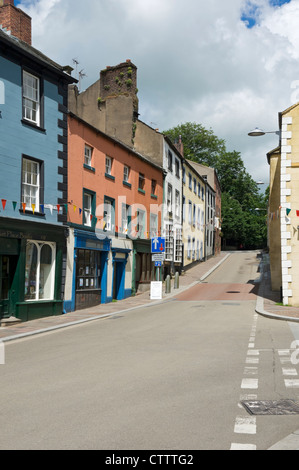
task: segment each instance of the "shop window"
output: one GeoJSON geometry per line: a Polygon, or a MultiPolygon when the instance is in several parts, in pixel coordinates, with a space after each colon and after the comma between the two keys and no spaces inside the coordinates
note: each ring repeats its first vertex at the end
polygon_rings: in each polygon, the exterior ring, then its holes
{"type": "Polygon", "coordinates": [[[54,299],[55,268],[56,248],[56,243],[45,242],[29,241],[26,248],[25,284],[25,301],[52,300],[54,299]]]}
{"type": "Polygon", "coordinates": [[[78,249],[77,253],[76,286],[77,290],[91,290],[100,288],[100,253],[94,250],[90,250],[78,249]]]}

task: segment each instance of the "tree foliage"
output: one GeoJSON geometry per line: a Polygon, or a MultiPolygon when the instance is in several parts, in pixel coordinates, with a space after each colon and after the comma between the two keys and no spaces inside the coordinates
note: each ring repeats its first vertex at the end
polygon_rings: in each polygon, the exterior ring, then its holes
{"type": "Polygon", "coordinates": [[[184,155],[186,159],[194,161],[215,168],[220,183],[222,195],[222,212],[221,216],[222,222],[222,233],[223,245],[243,246],[249,248],[260,248],[266,246],[267,232],[266,220],[267,200],[267,192],[263,196],[259,191],[258,185],[246,170],[240,153],[236,151],[227,151],[225,141],[217,137],[212,129],[207,130],[200,124],[187,122],[164,132],[175,144],[181,138],[184,148],[184,155]]]}

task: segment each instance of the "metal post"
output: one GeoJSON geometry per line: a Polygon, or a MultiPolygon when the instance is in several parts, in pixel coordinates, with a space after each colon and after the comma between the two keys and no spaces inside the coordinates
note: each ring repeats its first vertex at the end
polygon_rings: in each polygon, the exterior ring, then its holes
{"type": "Polygon", "coordinates": [[[167,275],[166,280],[165,293],[167,294],[171,292],[171,280],[170,275],[167,275]]]}
{"type": "Polygon", "coordinates": [[[174,289],[178,289],[179,287],[179,272],[176,272],[175,274],[174,285],[174,289]]]}

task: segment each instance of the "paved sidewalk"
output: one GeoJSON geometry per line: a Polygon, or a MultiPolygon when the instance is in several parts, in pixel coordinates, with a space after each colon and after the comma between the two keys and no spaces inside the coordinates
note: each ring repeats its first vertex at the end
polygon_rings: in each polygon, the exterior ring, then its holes
{"type": "Polygon", "coordinates": [[[263,252],[260,266],[261,272],[261,276],[258,296],[257,300],[256,309],[257,313],[275,319],[289,321],[299,322],[299,307],[285,306],[281,305],[280,292],[273,292],[271,289],[271,280],[269,260],[269,255],[264,253],[263,252]]]}
{"type": "MultiPolygon", "coordinates": [[[[33,320],[26,322],[0,327],[0,341],[6,342],[25,337],[75,325],[89,321],[93,321],[108,316],[117,314],[126,311],[139,308],[148,305],[158,304],[162,301],[151,301],[149,291],[120,301],[100,305],[83,310],[79,310],[58,316],[54,316],[33,320]]],[[[194,285],[204,279],[215,269],[230,256],[230,252],[223,252],[218,255],[186,271],[184,275],[180,276],[179,285],[179,289],[174,289],[172,280],[172,289],[170,294],[163,293],[163,302],[168,300],[194,285]]]]}

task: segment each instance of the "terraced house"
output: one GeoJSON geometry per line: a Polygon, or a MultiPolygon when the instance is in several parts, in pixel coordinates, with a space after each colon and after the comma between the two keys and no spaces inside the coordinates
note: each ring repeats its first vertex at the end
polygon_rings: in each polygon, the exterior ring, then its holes
{"type": "Polygon", "coordinates": [[[13,1],[1,0],[0,5],[0,74],[1,91],[0,112],[0,195],[1,202],[0,223],[0,317],[13,320],[27,320],[62,313],[63,309],[64,274],[66,222],[66,218],[62,208],[67,201],[67,87],[75,81],[67,72],[69,71],[44,55],[31,45],[31,18],[14,5],[13,1]]]}
{"type": "Polygon", "coordinates": [[[205,208],[206,182],[197,172],[189,161],[185,159],[183,169],[183,237],[184,253],[183,268],[186,270],[198,262],[204,261],[205,251],[205,208]]]}
{"type": "Polygon", "coordinates": [[[139,291],[149,290],[151,280],[155,280],[154,264],[151,259],[150,240],[151,236],[157,236],[162,220],[161,207],[163,199],[163,169],[123,143],[95,128],[71,112],[68,121],[69,135],[68,197],[68,223],[70,227],[70,235],[68,239],[68,247],[67,278],[65,296],[65,310],[70,311],[126,298],[139,291]]]}

